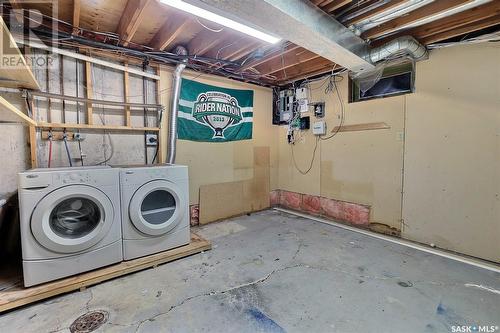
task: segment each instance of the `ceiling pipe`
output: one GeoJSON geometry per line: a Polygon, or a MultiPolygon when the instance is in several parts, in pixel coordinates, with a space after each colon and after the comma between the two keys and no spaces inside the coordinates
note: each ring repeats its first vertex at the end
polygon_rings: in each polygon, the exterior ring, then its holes
{"type": "Polygon", "coordinates": [[[397,54],[405,54],[418,61],[427,58],[427,49],[410,36],[399,38],[380,47],[372,48],[369,43],[359,37],[352,31],[308,0],[247,0],[243,1],[225,0],[182,0],[191,4],[280,37],[296,44],[356,73],[367,72],[373,69],[376,63],[397,54]]]}
{"type": "Polygon", "coordinates": [[[416,61],[424,60],[428,58],[428,52],[425,46],[420,43],[414,38],[410,36],[404,36],[395,39],[384,44],[380,46],[369,50],[366,59],[372,63],[377,63],[386,59],[396,56],[402,55],[406,55],[416,61]]]}
{"type": "MultiPolygon", "coordinates": [[[[177,65],[173,73],[173,82],[172,84],[173,88],[170,102],[169,123],[168,143],[167,152],[167,162],[174,165],[176,157],[177,130],[178,114],[178,107],[180,95],[182,77],[182,73],[186,67],[187,63],[187,58],[177,65]]],[[[187,48],[181,46],[177,46],[174,52],[175,54],[184,56],[188,54],[187,48]]]]}

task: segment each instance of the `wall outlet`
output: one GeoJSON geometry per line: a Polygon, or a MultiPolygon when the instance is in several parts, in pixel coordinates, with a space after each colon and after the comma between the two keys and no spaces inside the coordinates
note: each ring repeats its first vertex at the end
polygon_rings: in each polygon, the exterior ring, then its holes
{"type": "Polygon", "coordinates": [[[157,134],[146,134],[145,138],[147,147],[148,146],[157,146],[158,141],[158,137],[157,134]]]}

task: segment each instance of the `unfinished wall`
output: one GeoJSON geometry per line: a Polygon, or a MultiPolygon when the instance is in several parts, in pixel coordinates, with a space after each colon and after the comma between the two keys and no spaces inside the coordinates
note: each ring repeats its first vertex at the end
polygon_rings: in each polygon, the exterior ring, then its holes
{"type": "MultiPolygon", "coordinates": [[[[242,191],[249,191],[251,187],[241,187],[243,183],[250,181],[260,174],[259,160],[262,160],[263,148],[269,156],[268,175],[259,180],[258,186],[273,189],[277,188],[277,169],[278,161],[277,128],[272,125],[272,90],[270,89],[234,81],[214,76],[185,71],[183,77],[205,83],[233,89],[250,89],[254,90],[253,138],[248,140],[220,143],[208,143],[183,140],[178,140],[176,163],[188,165],[190,176],[190,204],[196,204],[200,203],[200,188],[204,187],[204,194],[212,195],[220,201],[224,201],[234,189],[238,189],[238,194],[240,199],[231,201],[225,205],[230,209],[216,217],[221,218],[227,215],[235,214],[243,209],[240,205],[245,197],[242,191]]],[[[164,66],[161,71],[161,83],[160,94],[162,103],[169,109],[172,69],[164,66]]],[[[165,115],[162,130],[162,141],[166,142],[168,130],[167,119],[165,115]]],[[[269,204],[269,190],[265,194],[266,208],[269,204]]],[[[163,145],[163,156],[166,156],[166,145],[163,145]]],[[[214,215],[206,219],[216,219],[214,215]]],[[[264,208],[259,205],[254,208],[264,208]]]]}
{"type": "MultiPolygon", "coordinates": [[[[312,169],[307,175],[301,175],[294,166],[290,147],[286,142],[286,129],[281,126],[279,141],[279,189],[319,196],[370,206],[370,226],[387,233],[387,226],[401,230],[402,237],[493,261],[500,261],[500,135],[500,65],[500,46],[484,44],[448,48],[431,51],[430,59],[417,64],[415,93],[364,102],[345,104],[346,124],[385,122],[391,129],[341,133],[327,141],[320,141],[312,169]]],[[[326,119],[330,129],[339,123],[340,108],[336,95],[324,93],[325,85],[311,84],[313,101],[326,100],[326,119]]],[[[293,147],[298,166],[303,170],[307,169],[314,147],[314,139],[310,131],[293,147]]],[[[347,101],[347,79],[338,84],[343,100],[347,101]]]]}
{"type": "MultiPolygon", "coordinates": [[[[315,139],[310,130],[292,147],[286,143],[286,127],[280,127],[279,145],[280,149],[279,174],[279,189],[330,198],[338,200],[371,206],[370,222],[383,224],[399,229],[401,216],[402,167],[403,146],[404,96],[368,101],[360,103],[347,103],[348,91],[348,81],[346,76],[337,85],[345,106],[345,125],[385,122],[391,129],[348,132],[343,132],[326,141],[319,141],[312,169],[308,174],[302,175],[294,165],[292,154],[293,149],[297,166],[303,171],[307,170],[312,157],[315,139]]],[[[328,132],[338,125],[341,107],[336,92],[325,93],[326,84],[322,81],[311,84],[312,101],[326,101],[326,121],[329,127],[328,132]]]]}
{"type": "MultiPolygon", "coordinates": [[[[106,161],[104,164],[144,164],[146,155],[144,133],[140,132],[121,133],[98,130],[82,130],[81,132],[85,137],[81,144],[86,166],[96,165],[106,161]]],[[[17,189],[17,173],[31,168],[27,126],[20,124],[10,124],[0,123],[0,131],[5,139],[0,142],[0,151],[3,156],[12,156],[5,163],[0,173],[0,198],[12,195],[17,189]]],[[[84,64],[80,60],[78,68],[80,82],[76,83],[76,61],[72,58],[53,55],[48,69],[43,66],[33,68],[33,72],[39,83],[42,91],[59,94],[63,91],[65,95],[76,96],[76,90],[78,85],[78,96],[86,97],[84,64]]],[[[123,102],[124,98],[124,76],[123,72],[92,64],[93,98],[123,102]]],[[[63,112],[62,101],[53,99],[49,102],[46,98],[36,98],[33,104],[36,121],[60,123],[65,118],[68,123],[77,123],[77,108],[75,102],[67,101],[63,112]]],[[[94,124],[123,125],[125,120],[123,108],[96,105],[94,109],[94,124]]],[[[62,167],[69,166],[67,155],[62,141],[54,141],[51,167],[62,167]]],[[[129,81],[131,102],[143,103],[143,86],[142,77],[131,75],[129,81]]],[[[3,89],[0,94],[19,109],[26,113],[26,103],[19,92],[13,89],[3,89]]],[[[41,133],[37,132],[37,155],[39,167],[48,167],[48,140],[41,140],[41,133]]],[[[146,78],[146,93],[149,103],[156,103],[156,83],[146,78]]],[[[75,166],[82,165],[78,159],[80,155],[77,142],[69,141],[69,149],[75,166]]],[[[144,126],[143,110],[132,111],[131,122],[133,126],[144,126]]],[[[82,124],[86,121],[86,105],[81,103],[79,107],[82,124]]],[[[147,151],[148,159],[150,164],[155,152],[155,147],[150,147],[147,151]]],[[[147,118],[150,126],[155,126],[156,114],[150,114],[147,118]]],[[[5,112],[2,112],[0,121],[12,121],[5,112]]],[[[33,50],[35,56],[45,56],[45,53],[33,50]]]]}
{"type": "Polygon", "coordinates": [[[440,247],[499,262],[500,257],[500,46],[492,44],[447,48],[433,52],[429,61],[417,63],[417,93],[408,95],[407,106],[403,216],[404,220],[403,237],[429,244],[433,243],[440,247]]]}

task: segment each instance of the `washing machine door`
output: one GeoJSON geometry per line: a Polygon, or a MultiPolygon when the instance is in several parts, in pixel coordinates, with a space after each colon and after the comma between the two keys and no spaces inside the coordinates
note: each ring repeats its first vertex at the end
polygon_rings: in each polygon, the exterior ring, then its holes
{"type": "Polygon", "coordinates": [[[135,227],[144,234],[155,236],[163,235],[173,229],[181,220],[184,216],[184,199],[178,186],[171,182],[164,180],[155,180],[142,185],[134,194],[129,205],[129,213],[130,219],[135,227]]]}
{"type": "Polygon", "coordinates": [[[84,185],[70,185],[58,189],[50,193],[41,199],[34,210],[31,219],[31,229],[34,237],[44,247],[52,251],[62,253],[74,253],[83,251],[90,248],[99,242],[109,231],[114,220],[114,211],[112,202],[103,192],[96,188],[84,185]]]}

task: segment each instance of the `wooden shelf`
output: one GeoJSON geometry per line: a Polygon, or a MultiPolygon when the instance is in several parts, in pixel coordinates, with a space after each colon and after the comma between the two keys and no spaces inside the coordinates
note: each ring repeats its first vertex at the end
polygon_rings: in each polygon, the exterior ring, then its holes
{"type": "Polygon", "coordinates": [[[0,312],[15,308],[61,294],[76,290],[82,290],[89,286],[124,275],[150,268],[172,261],[211,249],[211,242],[191,232],[191,243],[187,245],[163,252],[140,258],[119,263],[89,272],[28,288],[24,288],[22,282],[22,274],[20,268],[4,269],[0,270],[0,312]]]}
{"type": "Polygon", "coordinates": [[[46,129],[77,129],[98,130],[121,131],[146,131],[159,132],[160,128],[158,127],[132,127],[124,126],[102,125],[77,124],[63,123],[50,123],[40,122],[36,123],[36,127],[46,129]]]}
{"type": "Polygon", "coordinates": [[[7,27],[2,17],[0,17],[0,33],[3,37],[3,47],[1,51],[2,59],[2,63],[0,66],[0,86],[14,88],[27,88],[37,90],[41,89],[24,57],[17,46],[15,41],[7,27]],[[9,64],[5,65],[3,63],[3,59],[8,59],[9,64]],[[9,49],[8,54],[4,53],[6,49],[9,49]]]}
{"type": "Polygon", "coordinates": [[[4,98],[0,96],[0,109],[5,110],[9,112],[9,115],[15,115],[15,118],[19,119],[25,122],[29,125],[36,125],[36,122],[27,115],[25,114],[14,106],[4,98]]]}

